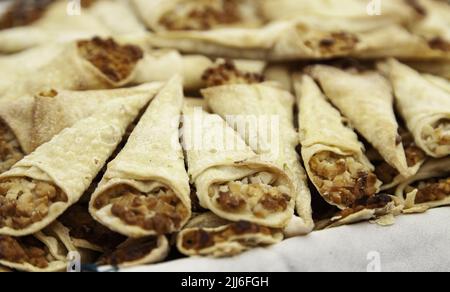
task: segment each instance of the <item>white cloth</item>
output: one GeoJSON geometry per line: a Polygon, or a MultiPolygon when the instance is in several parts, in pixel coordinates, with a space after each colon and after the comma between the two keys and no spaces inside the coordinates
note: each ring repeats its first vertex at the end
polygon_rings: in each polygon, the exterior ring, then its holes
{"type": "Polygon", "coordinates": [[[218,259],[204,258],[189,258],[148,266],[132,268],[124,271],[140,271],[203,272],[257,272],[318,271],[354,271],[361,272],[377,270],[386,271],[450,271],[450,207],[432,210],[425,214],[407,215],[397,217],[395,226],[383,227],[368,223],[346,226],[313,233],[308,236],[289,239],[273,247],[256,249],[233,258],[218,259]]]}

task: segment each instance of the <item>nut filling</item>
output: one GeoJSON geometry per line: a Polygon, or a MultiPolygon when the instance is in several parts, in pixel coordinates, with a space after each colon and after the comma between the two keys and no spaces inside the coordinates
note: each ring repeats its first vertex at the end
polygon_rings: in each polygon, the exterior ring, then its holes
{"type": "Polygon", "coordinates": [[[413,191],[413,189],[418,189],[418,194],[417,192],[415,203],[418,204],[429,202],[439,201],[445,199],[450,196],[450,178],[446,178],[444,179],[432,179],[420,182],[413,188],[411,187],[407,188],[407,192],[413,191]]]}
{"type": "Polygon", "coordinates": [[[339,206],[353,207],[359,200],[372,197],[377,191],[377,185],[378,181],[376,175],[359,162],[353,156],[342,156],[326,151],[314,155],[309,164],[311,171],[315,174],[312,178],[315,184],[319,189],[320,193],[328,200],[339,206]]]}
{"type": "Polygon", "coordinates": [[[235,84],[251,84],[260,83],[264,81],[264,77],[260,74],[247,72],[243,72],[238,69],[232,61],[226,60],[225,62],[213,67],[206,70],[201,78],[207,83],[207,87],[211,87],[224,85],[235,84]]]}
{"type": "Polygon", "coordinates": [[[196,0],[194,1],[184,1],[178,4],[176,8],[162,16],[159,23],[168,30],[209,30],[218,26],[239,24],[243,21],[239,5],[239,1],[235,0],[217,0],[213,1],[207,0],[196,0]]]}
{"type": "Polygon", "coordinates": [[[185,249],[198,251],[212,247],[225,242],[238,242],[245,246],[251,247],[260,245],[258,242],[242,238],[251,235],[259,235],[272,236],[275,231],[269,228],[245,221],[239,221],[239,222],[228,225],[223,229],[219,231],[208,231],[204,229],[196,229],[190,230],[185,233],[184,232],[182,245],[185,249]]]}
{"type": "Polygon", "coordinates": [[[114,216],[119,218],[125,223],[129,225],[137,226],[149,231],[154,231],[158,234],[165,234],[170,233],[181,228],[181,223],[187,219],[189,212],[187,208],[175,194],[172,190],[164,187],[158,188],[149,193],[143,193],[129,186],[123,185],[110,190],[98,198],[95,202],[94,208],[100,209],[112,203],[111,212],[114,216]]]}
{"type": "Polygon", "coordinates": [[[440,156],[444,156],[450,154],[450,120],[444,119],[439,121],[433,126],[429,126],[424,129],[422,134],[422,138],[424,139],[427,146],[432,152],[440,156]]]}
{"type": "Polygon", "coordinates": [[[257,217],[264,218],[272,214],[286,211],[291,200],[289,193],[289,189],[283,186],[276,185],[277,181],[273,174],[265,172],[261,172],[238,181],[234,181],[224,185],[216,186],[218,189],[213,188],[210,193],[213,199],[219,206],[223,210],[227,212],[234,213],[250,212],[257,217]]]}
{"type": "Polygon", "coordinates": [[[17,162],[21,160],[25,156],[20,146],[16,137],[10,129],[4,123],[0,122],[0,174],[8,170],[17,162]]]}
{"type": "Polygon", "coordinates": [[[22,229],[42,220],[48,215],[50,207],[54,204],[60,202],[69,202],[65,193],[57,187],[49,183],[32,179],[24,178],[12,178],[0,181],[0,228],[7,227],[15,229],[22,229]]]}
{"type": "Polygon", "coordinates": [[[41,242],[32,236],[23,237],[19,238],[15,238],[7,236],[0,236],[0,260],[7,261],[13,263],[22,264],[27,263],[39,268],[44,269],[48,267],[49,263],[53,258],[49,252],[48,248],[41,242]]]}
{"type": "Polygon", "coordinates": [[[115,250],[111,252],[107,253],[100,258],[97,264],[100,265],[107,265],[118,266],[118,265],[139,260],[150,254],[152,251],[158,247],[158,241],[157,237],[151,237],[149,238],[127,242],[120,246],[115,250]]]}
{"type": "MultiPolygon", "coordinates": [[[[413,136],[409,132],[401,133],[401,142],[403,142],[404,149],[408,167],[415,167],[418,163],[423,162],[426,158],[425,152],[415,145],[413,136]]],[[[392,183],[399,174],[399,173],[395,168],[390,166],[387,162],[383,161],[377,164],[375,168],[375,172],[378,178],[385,184],[392,183]]]]}
{"type": "Polygon", "coordinates": [[[103,39],[96,37],[88,41],[78,41],[78,49],[82,57],[90,62],[104,74],[107,78],[113,82],[119,82],[125,80],[133,71],[138,61],[143,58],[143,52],[139,47],[131,45],[120,45],[112,39],[103,39]]]}
{"type": "Polygon", "coordinates": [[[47,9],[55,0],[16,0],[5,13],[1,16],[0,21],[0,29],[7,29],[16,27],[25,26],[33,23],[41,18],[47,10],[47,9]]]}

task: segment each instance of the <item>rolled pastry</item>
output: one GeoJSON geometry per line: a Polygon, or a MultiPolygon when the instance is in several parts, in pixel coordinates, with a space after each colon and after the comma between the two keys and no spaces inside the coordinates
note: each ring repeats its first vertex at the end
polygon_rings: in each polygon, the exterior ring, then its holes
{"type": "Polygon", "coordinates": [[[294,98],[290,93],[268,83],[255,83],[253,84],[235,84],[212,87],[201,91],[212,111],[225,118],[232,128],[238,132],[256,153],[262,156],[264,160],[270,161],[286,172],[294,183],[295,189],[296,210],[299,216],[303,221],[303,225],[299,232],[305,234],[310,232],[313,226],[310,191],[308,187],[306,174],[300,163],[300,158],[296,151],[299,142],[297,133],[294,127],[294,98]]]}
{"type": "Polygon", "coordinates": [[[155,263],[162,261],[166,258],[170,250],[169,243],[165,235],[136,239],[130,239],[121,244],[113,251],[106,253],[97,261],[97,265],[107,265],[124,268],[155,263]]]}
{"type": "Polygon", "coordinates": [[[67,256],[69,252],[74,252],[78,251],[71,242],[63,226],[56,222],[45,229],[33,235],[22,237],[13,237],[0,235],[0,264],[9,268],[20,271],[31,272],[58,272],[65,271],[68,265],[67,256]]]}
{"type": "Polygon", "coordinates": [[[370,143],[374,146],[388,164],[395,168],[403,177],[407,178],[415,174],[414,170],[408,167],[404,148],[399,131],[399,126],[394,111],[394,99],[392,87],[386,79],[378,73],[370,71],[366,72],[352,72],[343,70],[329,66],[318,65],[310,68],[310,73],[319,83],[325,94],[350,122],[353,127],[370,143]]]}
{"type": "Polygon", "coordinates": [[[32,234],[48,226],[68,208],[79,200],[120,142],[129,124],[135,119],[139,112],[149,101],[153,96],[149,94],[143,94],[117,99],[107,103],[98,109],[97,113],[85,119],[81,120],[55,137],[49,142],[43,145],[17,163],[8,171],[0,175],[0,235],[23,236],[32,234]]]}
{"type": "Polygon", "coordinates": [[[286,226],[293,215],[296,195],[293,188],[292,182],[283,169],[261,159],[220,116],[206,113],[199,108],[184,107],[183,136],[184,147],[187,157],[189,173],[192,184],[196,186],[197,193],[201,206],[210,210],[217,215],[230,221],[236,222],[243,220],[269,227],[280,228],[286,226]]]}
{"type": "Polygon", "coordinates": [[[156,31],[171,31],[194,30],[208,30],[216,28],[231,27],[253,27],[261,25],[263,20],[259,12],[259,1],[249,0],[165,0],[133,0],[136,10],[149,29],[156,31]]]}
{"type": "MultiPolygon", "coordinates": [[[[0,30],[0,52],[5,53],[12,53],[17,52],[43,44],[54,42],[63,42],[97,36],[106,36],[111,35],[111,31],[101,22],[99,18],[89,13],[85,13],[90,3],[84,2],[83,13],[72,17],[68,17],[69,8],[74,8],[65,1],[54,1],[45,7],[23,7],[23,1],[19,1],[19,5],[12,6],[12,10],[4,15],[0,21],[3,30],[0,30]],[[18,18],[17,14],[21,15],[18,18]]],[[[76,14],[76,10],[69,10],[76,14]]]]}
{"type": "Polygon", "coordinates": [[[25,148],[27,154],[41,145],[49,141],[64,129],[70,127],[78,121],[95,113],[98,108],[103,104],[114,99],[128,96],[139,95],[146,95],[155,96],[164,83],[153,82],[134,87],[121,89],[107,90],[77,91],[57,90],[53,90],[36,95],[34,99],[32,123],[32,130],[29,137],[31,137],[31,149],[25,148]]]}
{"type": "Polygon", "coordinates": [[[396,193],[398,197],[405,200],[405,208],[404,213],[418,213],[427,211],[428,209],[443,206],[450,205],[450,158],[445,158],[431,160],[424,165],[416,175],[398,186],[396,193]]]}
{"type": "Polygon", "coordinates": [[[450,154],[450,93],[443,88],[438,86],[421,75],[417,72],[393,59],[379,65],[380,69],[389,77],[393,85],[399,110],[406,123],[409,130],[413,135],[418,146],[430,156],[437,158],[444,157],[450,154]]]}
{"type": "Polygon", "coordinates": [[[8,99],[0,101],[0,174],[10,169],[13,165],[42,144],[49,141],[62,130],[71,126],[78,121],[93,114],[100,105],[112,99],[137,94],[147,94],[156,93],[162,85],[158,83],[152,83],[132,88],[113,90],[83,91],[60,91],[53,90],[41,93],[34,97],[28,96],[11,100],[8,99]]]}
{"type": "Polygon", "coordinates": [[[283,233],[278,229],[273,229],[244,221],[234,222],[230,222],[219,217],[210,212],[208,212],[193,218],[181,232],[177,235],[177,247],[180,252],[187,256],[232,257],[252,248],[269,246],[283,241],[283,233]]]}
{"type": "Polygon", "coordinates": [[[295,81],[296,92],[299,100],[299,116],[301,151],[304,163],[309,176],[319,192],[328,203],[343,210],[354,206],[378,193],[381,184],[373,172],[374,168],[364,154],[364,146],[359,142],[356,133],[344,124],[344,120],[340,113],[328,103],[316,83],[309,76],[297,77],[295,81]]]}
{"type": "Polygon", "coordinates": [[[187,222],[191,215],[191,208],[189,180],[185,167],[182,149],[179,143],[179,122],[183,101],[183,96],[181,78],[175,77],[169,81],[152,102],[133,131],[126,145],[114,160],[109,164],[106,172],[97,189],[92,196],[90,204],[90,212],[95,219],[112,230],[132,238],[137,238],[172,233],[181,229],[187,222]]]}
{"type": "Polygon", "coordinates": [[[130,45],[120,45],[111,39],[102,39],[96,37],[90,40],[83,40],[62,45],[65,47],[58,56],[42,67],[32,76],[22,77],[23,81],[19,82],[10,88],[4,98],[8,97],[15,98],[28,94],[33,95],[42,91],[47,91],[53,88],[58,88],[70,90],[79,90],[98,89],[120,87],[128,83],[130,83],[135,74],[138,61],[143,58],[143,52],[138,46],[130,45]]]}
{"type": "Polygon", "coordinates": [[[324,59],[348,56],[362,58],[377,58],[394,56],[403,58],[430,59],[435,58],[450,59],[449,52],[437,46],[433,47],[424,39],[411,33],[408,29],[401,25],[394,23],[378,21],[374,18],[360,19],[331,18],[322,16],[307,15],[294,20],[272,22],[258,28],[236,28],[216,29],[205,31],[166,31],[154,33],[149,36],[149,42],[152,46],[160,48],[174,48],[186,53],[199,53],[214,56],[271,60],[272,61],[302,59],[324,59]],[[396,39],[392,39],[392,35],[396,35],[396,39]]]}

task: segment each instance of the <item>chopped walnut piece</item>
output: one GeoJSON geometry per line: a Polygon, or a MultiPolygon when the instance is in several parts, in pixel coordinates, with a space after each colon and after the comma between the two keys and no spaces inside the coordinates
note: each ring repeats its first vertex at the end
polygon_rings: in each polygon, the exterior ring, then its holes
{"type": "Polygon", "coordinates": [[[343,156],[326,151],[317,154],[313,156],[309,163],[311,170],[314,174],[312,179],[323,196],[337,205],[350,207],[356,203],[360,199],[373,196],[377,191],[377,177],[364,165],[351,156],[343,156]]]}
{"type": "Polygon", "coordinates": [[[132,45],[120,45],[112,39],[103,39],[96,37],[91,40],[79,41],[78,44],[78,49],[82,57],[90,62],[104,74],[107,78],[113,82],[118,82],[122,81],[130,76],[139,60],[143,58],[143,52],[139,47],[132,45]]]}
{"type": "Polygon", "coordinates": [[[25,178],[13,178],[0,181],[0,227],[9,227],[15,229],[20,229],[25,228],[45,218],[48,214],[50,207],[57,202],[67,202],[68,198],[64,192],[52,184],[46,182],[25,178]]]}
{"type": "Polygon", "coordinates": [[[170,190],[166,188],[160,188],[155,190],[148,194],[143,193],[130,186],[123,185],[110,190],[97,198],[94,204],[95,208],[100,209],[112,203],[111,211],[113,215],[119,218],[125,223],[131,225],[138,226],[146,230],[153,230],[158,234],[164,234],[169,233],[180,228],[182,223],[189,214],[188,210],[177,196],[170,190]]]}
{"type": "Polygon", "coordinates": [[[283,212],[288,208],[291,198],[288,193],[289,190],[281,186],[272,185],[276,182],[271,174],[265,172],[261,172],[249,177],[244,178],[239,181],[235,181],[218,187],[218,193],[215,197],[215,200],[219,207],[225,211],[233,213],[238,213],[247,210],[251,210],[254,215],[261,218],[267,217],[271,214],[279,212],[283,212]]]}
{"type": "Polygon", "coordinates": [[[450,178],[449,178],[439,180],[437,179],[432,179],[420,182],[417,186],[418,191],[415,202],[418,204],[429,202],[438,201],[442,200],[450,196],[450,178]]]}
{"type": "Polygon", "coordinates": [[[32,236],[23,237],[19,238],[15,238],[7,236],[0,236],[0,260],[21,264],[28,263],[36,267],[43,269],[48,267],[49,263],[49,258],[51,258],[47,247],[41,242],[32,236]]]}
{"type": "Polygon", "coordinates": [[[22,150],[16,137],[7,125],[0,121],[0,174],[10,169],[15,163],[19,161],[24,157],[24,153],[22,150]]]}
{"type": "Polygon", "coordinates": [[[450,120],[446,119],[440,120],[434,125],[427,127],[423,130],[422,137],[424,139],[427,146],[431,151],[435,153],[439,156],[444,156],[450,154],[450,120]]]}
{"type": "Polygon", "coordinates": [[[183,1],[178,4],[176,8],[162,16],[159,23],[168,30],[208,30],[223,25],[232,25],[242,21],[241,13],[239,7],[239,1],[235,0],[217,0],[213,1],[209,0],[197,0],[193,1],[183,1]]]}

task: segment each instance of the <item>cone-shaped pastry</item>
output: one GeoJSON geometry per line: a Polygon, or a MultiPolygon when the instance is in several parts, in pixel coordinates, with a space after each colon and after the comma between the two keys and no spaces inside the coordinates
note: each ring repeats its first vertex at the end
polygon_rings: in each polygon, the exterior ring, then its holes
{"type": "MultiPolygon", "coordinates": [[[[56,221],[55,223],[41,231],[29,236],[21,237],[0,236],[0,264],[7,267],[20,271],[31,272],[56,272],[65,271],[68,265],[67,256],[69,252],[81,252],[72,243],[67,229],[56,221]]],[[[82,262],[89,260],[88,256],[83,257],[80,253],[82,262]]]]}
{"type": "Polygon", "coordinates": [[[438,86],[407,66],[400,63],[393,59],[379,65],[380,69],[389,77],[394,87],[398,108],[407,125],[408,129],[413,135],[417,145],[425,151],[430,156],[437,158],[444,157],[450,154],[450,93],[443,88],[438,86]]]}
{"type": "Polygon", "coordinates": [[[325,94],[350,122],[353,127],[368,141],[374,146],[388,164],[395,168],[403,177],[408,177],[414,174],[408,167],[405,153],[403,145],[399,135],[399,127],[394,112],[394,99],[392,89],[388,80],[376,72],[356,73],[347,72],[333,67],[319,65],[311,68],[310,73],[319,83],[323,89],[325,94]]]}
{"type": "Polygon", "coordinates": [[[102,39],[97,37],[90,40],[85,40],[64,44],[64,48],[59,55],[42,67],[30,77],[22,77],[23,81],[19,82],[10,88],[4,98],[8,97],[12,98],[16,98],[27,94],[32,95],[42,91],[47,91],[53,88],[58,88],[70,90],[80,90],[97,89],[119,87],[128,83],[133,79],[138,61],[143,58],[143,52],[138,46],[128,45],[120,45],[111,39],[102,39]]]}
{"type": "Polygon", "coordinates": [[[0,173],[7,171],[18,161],[44,143],[49,141],[63,129],[71,126],[78,121],[93,114],[102,104],[115,98],[140,94],[146,95],[157,92],[162,85],[158,83],[152,83],[133,88],[113,90],[85,91],[59,91],[53,90],[41,93],[34,97],[27,96],[11,100],[7,99],[0,101],[0,173]]]}
{"type": "Polygon", "coordinates": [[[273,229],[245,221],[231,222],[220,218],[210,212],[194,217],[177,236],[177,246],[179,251],[185,255],[192,256],[231,257],[253,248],[268,246],[274,244],[281,242],[283,238],[283,233],[278,229],[273,229]]]}
{"type": "Polygon", "coordinates": [[[237,130],[254,151],[265,159],[284,169],[294,183],[295,189],[296,210],[303,222],[302,233],[309,233],[313,227],[310,191],[308,187],[306,174],[300,163],[300,158],[296,151],[298,144],[298,135],[294,127],[294,97],[288,92],[266,83],[260,84],[249,84],[227,85],[208,88],[202,91],[212,111],[227,119],[230,125],[237,130]]]}
{"type": "Polygon", "coordinates": [[[220,116],[206,113],[199,108],[193,108],[185,107],[183,125],[183,132],[184,144],[188,162],[191,183],[195,185],[201,206],[221,217],[234,222],[243,220],[270,227],[281,228],[286,226],[293,214],[296,195],[291,181],[282,169],[269,162],[263,161],[242,139],[220,116]]]}
{"type": "Polygon", "coordinates": [[[153,96],[143,94],[117,99],[109,102],[99,108],[97,113],[85,119],[81,120],[55,137],[49,142],[43,145],[17,163],[8,171],[0,175],[0,234],[4,235],[19,236],[30,235],[44,228],[50,224],[68,208],[79,200],[120,142],[129,124],[135,119],[142,107],[146,105],[153,96]]]}
{"type": "Polygon", "coordinates": [[[207,30],[222,27],[242,27],[257,26],[261,24],[262,20],[258,11],[258,1],[248,0],[241,1],[231,0],[172,0],[133,0],[137,11],[149,29],[154,31],[177,30],[207,30]]]}
{"type": "Polygon", "coordinates": [[[297,76],[293,79],[298,98],[300,133],[303,160],[310,178],[322,197],[330,204],[336,206],[342,210],[332,217],[317,223],[316,229],[330,228],[372,219],[379,218],[377,222],[382,225],[388,225],[393,224],[395,215],[399,214],[402,206],[395,198],[384,194],[377,194],[381,184],[373,172],[374,168],[370,163],[364,153],[364,146],[358,141],[357,136],[353,130],[345,125],[344,119],[336,109],[328,102],[318,86],[310,76],[297,76]]]}
{"type": "Polygon", "coordinates": [[[329,104],[315,82],[308,76],[298,77],[295,81],[296,90],[299,101],[299,110],[300,137],[302,148],[302,157],[310,178],[324,199],[330,204],[343,209],[349,208],[361,201],[374,196],[379,190],[380,183],[373,172],[374,169],[364,154],[364,147],[358,140],[357,136],[353,130],[344,125],[344,120],[338,111],[329,104]]]}
{"type": "Polygon", "coordinates": [[[110,265],[115,267],[124,268],[155,263],[162,261],[166,258],[170,250],[169,242],[164,234],[159,236],[149,237],[137,239],[130,239],[121,244],[113,251],[104,254],[97,263],[97,265],[110,265]]]}
{"type": "Polygon", "coordinates": [[[411,213],[424,212],[431,208],[450,205],[450,158],[446,158],[430,160],[426,163],[415,176],[398,186],[396,193],[397,196],[405,201],[405,208],[404,213],[411,213]]]}
{"type": "Polygon", "coordinates": [[[149,106],[131,135],[126,145],[115,159],[111,162],[100,184],[92,196],[90,204],[90,212],[95,219],[112,230],[127,236],[135,238],[172,233],[181,229],[191,216],[191,208],[189,179],[186,171],[182,149],[179,140],[179,124],[183,101],[183,96],[181,78],[175,77],[165,85],[149,106]]]}
{"type": "Polygon", "coordinates": [[[71,126],[80,120],[93,114],[103,104],[114,99],[127,96],[140,95],[154,96],[159,91],[163,84],[161,83],[150,83],[139,86],[130,88],[109,90],[78,91],[56,90],[52,90],[49,92],[44,92],[35,96],[33,110],[33,118],[31,136],[31,149],[25,148],[27,153],[50,140],[64,129],[71,126]]]}
{"type": "MultiPolygon", "coordinates": [[[[0,32],[0,52],[5,53],[12,53],[20,51],[40,45],[52,42],[61,42],[96,36],[106,36],[112,33],[99,18],[86,12],[87,4],[82,7],[76,7],[77,1],[68,4],[66,1],[55,1],[49,6],[44,8],[34,7],[23,7],[23,1],[19,1],[18,5],[13,6],[12,10],[0,19],[0,28],[4,28],[0,32]],[[77,15],[68,16],[68,13],[81,14],[77,15]],[[79,13],[78,8],[83,9],[83,13],[79,13]],[[20,15],[23,17],[16,17],[20,15]],[[19,21],[22,19],[26,21],[19,21]]],[[[93,1],[81,1],[85,4],[93,1]]]]}

